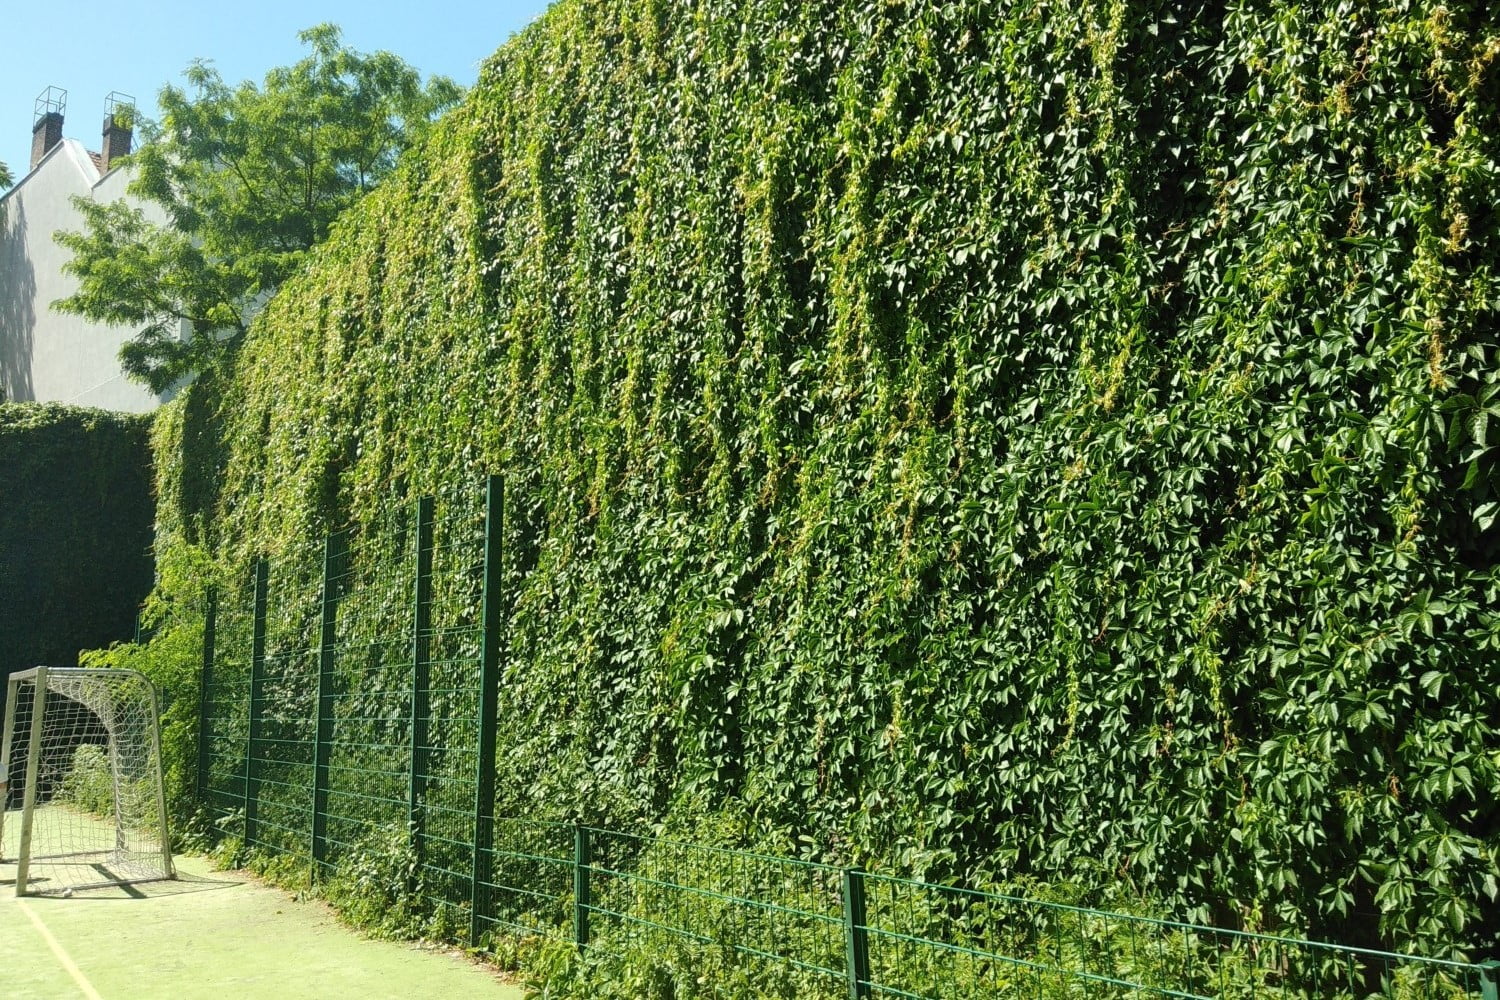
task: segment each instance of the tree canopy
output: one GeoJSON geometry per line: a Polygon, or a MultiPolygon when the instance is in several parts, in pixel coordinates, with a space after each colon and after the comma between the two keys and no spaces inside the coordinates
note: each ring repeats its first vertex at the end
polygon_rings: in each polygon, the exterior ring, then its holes
{"type": "Polygon", "coordinates": [[[324,23],[298,35],[312,51],[295,65],[270,70],[260,87],[249,80],[231,88],[208,61],[199,60],[186,69],[187,89],[166,85],[160,93],[161,122],[142,126],[147,141],[131,159],[136,172],[128,190],[137,198],[163,207],[171,225],[157,225],[125,201],[102,204],[76,198],[85,223],[83,231],[57,233],[56,240],[74,254],[65,269],[80,278],[80,291],[53,306],[95,321],[140,327],[120,353],[126,374],[159,393],[239,341],[256,309],[299,265],[308,249],[323,239],[339,214],[381,180],[404,150],[420,140],[433,120],[461,97],[461,88],[445,77],[429,77],[425,84],[417,70],[389,51],[365,55],[342,45],[340,28],[324,23]]]}
{"type": "Polygon", "coordinates": [[[6,164],[0,160],[0,187],[10,187],[13,183],[13,178],[6,164]]]}

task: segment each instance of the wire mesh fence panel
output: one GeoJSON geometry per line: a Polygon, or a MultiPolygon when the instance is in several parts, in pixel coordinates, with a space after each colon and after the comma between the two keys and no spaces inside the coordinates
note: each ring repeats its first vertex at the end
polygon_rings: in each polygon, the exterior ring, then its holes
{"type": "Polygon", "coordinates": [[[1454,1000],[1480,996],[1479,972],[1471,966],[1214,928],[878,876],[866,876],[870,995],[925,1000],[967,1000],[981,998],[1167,997],[1188,1000],[1272,998],[1276,1000],[1355,1000],[1384,997],[1418,1000],[1454,1000]]]}
{"type": "Polygon", "coordinates": [[[237,575],[238,583],[233,590],[218,597],[209,670],[202,699],[203,715],[201,721],[208,774],[203,777],[205,799],[222,833],[243,838],[243,818],[246,790],[252,650],[255,609],[255,575],[249,566],[237,575]]]}
{"type": "Polygon", "coordinates": [[[536,936],[564,941],[572,936],[572,895],[574,887],[574,826],[567,824],[512,817],[496,817],[491,882],[484,887],[489,890],[493,915],[484,919],[488,928],[524,938],[536,936]]]}
{"type": "Polygon", "coordinates": [[[1163,948],[1164,939],[1144,934],[1135,922],[1095,926],[1084,911],[1056,910],[1005,897],[871,876],[866,881],[872,995],[940,1000],[963,997],[1194,996],[1184,983],[1179,991],[1164,993],[1154,989],[1155,971],[1172,960],[1176,948],[1163,948]]]}
{"type": "Polygon", "coordinates": [[[416,777],[423,789],[418,817],[422,831],[419,849],[422,894],[431,906],[455,918],[468,910],[473,878],[475,827],[475,779],[478,737],[477,725],[484,539],[484,509],[471,492],[438,496],[432,526],[430,627],[425,637],[428,662],[427,712],[421,723],[426,733],[426,743],[415,748],[419,762],[416,777]]]}
{"type": "Polygon", "coordinates": [[[846,977],[845,933],[840,892],[840,869],[786,859],[601,830],[591,829],[589,877],[591,938],[604,949],[659,950],[690,944],[747,969],[768,996],[837,996],[846,977]]]}
{"type": "Polygon", "coordinates": [[[259,694],[252,694],[251,709],[259,727],[252,742],[250,767],[256,800],[253,846],[310,858],[321,617],[322,543],[296,546],[270,563],[265,631],[265,652],[259,694]]]}
{"type": "Polygon", "coordinates": [[[380,837],[392,827],[404,828],[408,819],[410,768],[410,686],[414,576],[411,563],[412,519],[407,510],[395,508],[351,532],[347,543],[338,549],[327,584],[336,605],[331,656],[331,714],[326,825],[328,859],[380,837]]]}

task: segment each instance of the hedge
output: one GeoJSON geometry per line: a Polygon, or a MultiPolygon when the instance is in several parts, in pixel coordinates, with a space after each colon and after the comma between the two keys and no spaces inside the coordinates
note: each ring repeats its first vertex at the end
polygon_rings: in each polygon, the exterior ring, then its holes
{"type": "Polygon", "coordinates": [[[153,480],[149,418],[52,404],[0,404],[0,674],[40,665],[76,666],[80,651],[133,637],[137,610],[153,585],[153,480]]]}

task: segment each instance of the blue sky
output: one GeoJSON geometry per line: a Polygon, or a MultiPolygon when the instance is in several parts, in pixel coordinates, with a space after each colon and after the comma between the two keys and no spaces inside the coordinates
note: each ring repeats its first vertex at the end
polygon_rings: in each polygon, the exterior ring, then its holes
{"type": "Polygon", "coordinates": [[[321,22],[334,22],[343,29],[345,43],[361,51],[390,50],[427,75],[445,74],[466,87],[474,83],[481,61],[548,7],[546,0],[493,0],[489,2],[306,0],[258,0],[246,3],[123,0],[115,3],[20,0],[0,6],[0,157],[18,180],[28,168],[35,97],[50,85],[68,91],[64,134],[98,150],[105,98],[113,90],[133,95],[142,114],[156,116],[155,96],[165,82],[182,83],[182,72],[195,58],[211,59],[227,82],[261,81],[268,68],[295,62],[305,53],[296,32],[321,22]]]}

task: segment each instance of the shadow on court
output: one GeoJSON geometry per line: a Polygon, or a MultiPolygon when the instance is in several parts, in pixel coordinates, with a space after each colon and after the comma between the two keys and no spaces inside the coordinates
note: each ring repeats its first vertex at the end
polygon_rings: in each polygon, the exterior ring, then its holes
{"type": "MultiPolygon", "coordinates": [[[[75,890],[67,899],[83,901],[103,901],[141,899],[226,889],[243,884],[244,879],[218,878],[183,872],[179,872],[177,879],[120,884],[75,890]]],[[[32,876],[28,880],[30,893],[40,895],[36,902],[42,903],[63,897],[47,894],[53,878],[45,874],[32,876]]],[[[14,863],[0,863],[0,893],[13,892],[16,880],[14,863]]],[[[114,877],[107,865],[89,865],[90,881],[106,881],[114,877]]]]}

